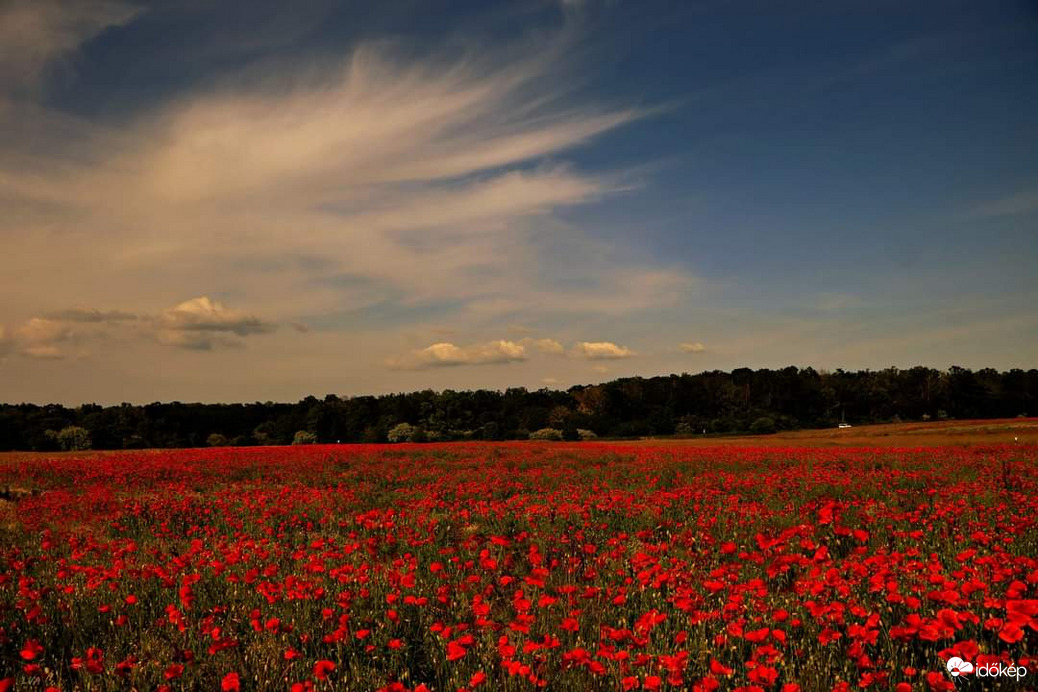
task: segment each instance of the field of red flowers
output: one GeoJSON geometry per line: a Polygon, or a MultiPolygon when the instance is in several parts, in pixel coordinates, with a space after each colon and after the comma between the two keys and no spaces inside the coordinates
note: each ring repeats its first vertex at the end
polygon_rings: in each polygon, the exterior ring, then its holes
{"type": "Polygon", "coordinates": [[[700,448],[516,443],[225,449],[35,457],[0,462],[0,488],[11,487],[0,504],[0,692],[11,690],[537,690],[954,690],[945,662],[950,658],[1027,667],[1029,677],[970,682],[980,689],[1034,689],[1038,668],[1038,446],[1022,445],[901,449],[700,448]]]}

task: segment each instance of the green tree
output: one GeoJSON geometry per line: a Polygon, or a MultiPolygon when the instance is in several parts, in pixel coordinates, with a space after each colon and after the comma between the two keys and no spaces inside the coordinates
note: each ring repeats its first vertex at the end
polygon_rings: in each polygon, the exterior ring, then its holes
{"type": "Polygon", "coordinates": [[[395,443],[411,442],[415,434],[415,427],[405,421],[394,426],[388,431],[387,436],[388,442],[395,443]]]}
{"type": "Polygon", "coordinates": [[[213,447],[228,446],[228,440],[225,435],[218,433],[212,433],[207,438],[207,445],[213,447]]]}
{"type": "Polygon", "coordinates": [[[767,417],[759,417],[750,425],[750,431],[754,434],[770,434],[776,432],[777,428],[774,419],[767,417]]]}
{"type": "Polygon", "coordinates": [[[82,451],[91,449],[91,438],[89,432],[84,428],[77,426],[67,426],[58,432],[56,438],[61,449],[68,451],[82,451]]]}
{"type": "Polygon", "coordinates": [[[546,427],[537,430],[529,434],[529,439],[534,440],[538,440],[559,441],[563,440],[563,435],[561,431],[555,428],[546,427]]]}
{"type": "Polygon", "coordinates": [[[292,445],[311,445],[317,443],[317,437],[315,434],[305,430],[300,430],[295,433],[292,441],[292,445]]]}

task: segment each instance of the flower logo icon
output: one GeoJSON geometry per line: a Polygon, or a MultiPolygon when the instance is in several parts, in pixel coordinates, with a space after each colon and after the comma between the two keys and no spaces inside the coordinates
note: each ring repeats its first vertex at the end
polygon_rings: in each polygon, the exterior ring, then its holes
{"type": "Polygon", "coordinates": [[[957,677],[961,675],[972,673],[975,670],[973,664],[958,657],[953,657],[947,661],[947,670],[953,677],[957,677]]]}

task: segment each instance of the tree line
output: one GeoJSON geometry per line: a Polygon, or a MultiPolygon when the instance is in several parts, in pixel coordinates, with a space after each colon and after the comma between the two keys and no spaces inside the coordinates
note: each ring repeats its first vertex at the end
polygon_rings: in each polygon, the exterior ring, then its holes
{"type": "Polygon", "coordinates": [[[203,404],[178,402],[107,406],[88,404],[72,408],[59,405],[0,404],[0,450],[117,449],[193,447],[211,445],[275,445],[307,443],[527,439],[532,435],[541,439],[742,433],[765,433],[788,429],[830,427],[842,422],[854,424],[952,418],[1004,418],[1038,414],[1038,370],[971,370],[957,366],[944,371],[926,367],[853,371],[789,367],[782,369],[740,369],[643,378],[631,377],[564,390],[512,388],[502,391],[422,391],[374,396],[310,396],[296,403],[203,404]]]}

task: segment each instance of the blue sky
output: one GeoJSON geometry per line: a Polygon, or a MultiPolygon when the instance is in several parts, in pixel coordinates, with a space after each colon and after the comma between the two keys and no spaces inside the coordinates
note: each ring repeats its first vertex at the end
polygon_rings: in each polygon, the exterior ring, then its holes
{"type": "Polygon", "coordinates": [[[1034,367],[1038,353],[1038,227],[1038,10],[1029,2],[470,2],[79,2],[15,0],[0,11],[0,279],[0,390],[7,401],[261,400],[448,387],[565,386],[629,375],[750,367],[1034,367]]]}

